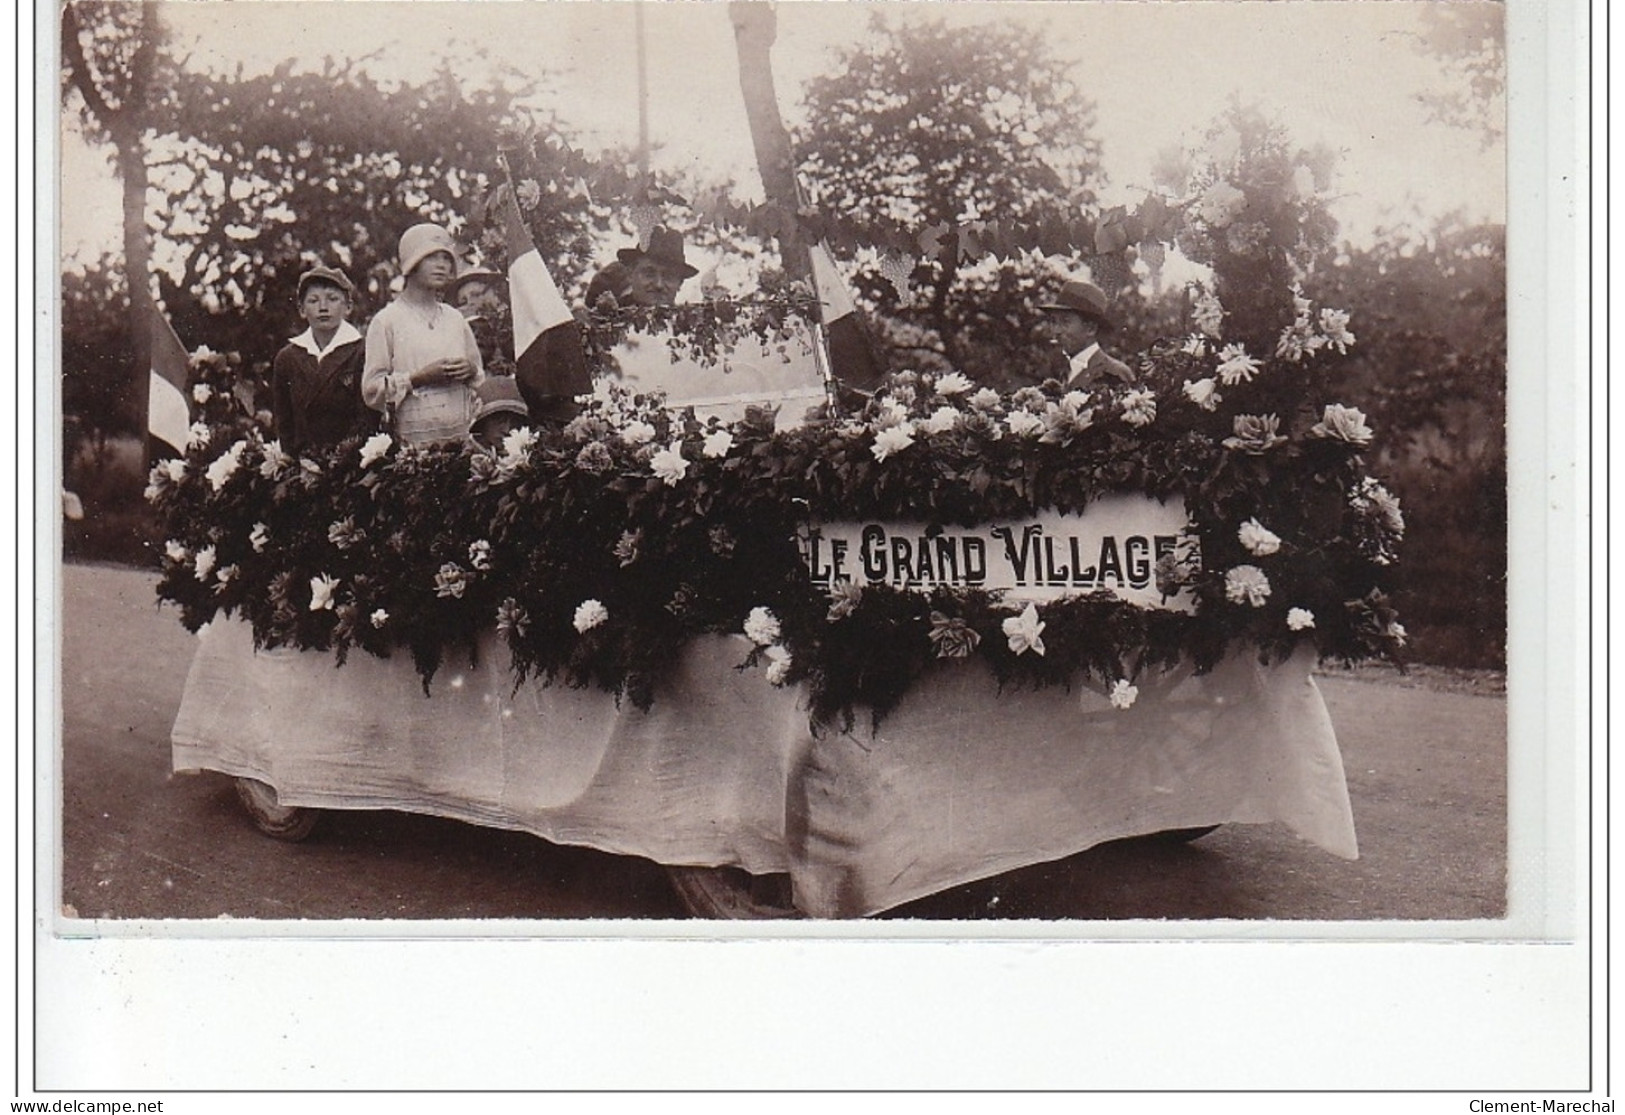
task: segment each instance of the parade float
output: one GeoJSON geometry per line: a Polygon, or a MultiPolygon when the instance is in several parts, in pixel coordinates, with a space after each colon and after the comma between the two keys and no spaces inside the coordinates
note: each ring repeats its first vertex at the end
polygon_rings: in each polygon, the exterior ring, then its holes
{"type": "MultiPolygon", "coordinates": [[[[784,914],[848,918],[1124,837],[1277,821],[1336,856],[1356,856],[1353,820],[1334,733],[1311,672],[1317,663],[1394,655],[1405,638],[1385,592],[1404,525],[1397,502],[1363,464],[1372,434],[1358,408],[1324,394],[1325,371],[1354,341],[1348,316],[1293,289],[1290,259],[1307,182],[1277,150],[1286,172],[1262,175],[1216,160],[1184,199],[1156,199],[1095,236],[1117,255],[1167,242],[1209,266],[1212,278],[1189,289],[1190,329],[1128,358],[1137,382],[1075,391],[1053,380],[1001,393],[954,371],[896,371],[860,397],[840,390],[821,349],[819,291],[794,281],[750,299],[712,297],[659,312],[583,309],[580,325],[600,378],[568,423],[520,428],[492,451],[469,445],[405,446],[386,433],[294,458],[232,404],[232,367],[213,353],[193,358],[197,420],[184,454],[156,466],[148,490],[167,531],[159,594],[202,639],[173,734],[174,768],[234,775],[261,826],[281,836],[304,836],[320,809],[394,809],[434,814],[664,863],[694,910],[716,915],[775,913],[750,887],[718,888],[715,868],[789,880],[784,914]],[[727,373],[749,362],[739,390],[683,398],[684,377],[650,386],[625,368],[649,356],[727,373]]],[[[801,236],[817,239],[817,215],[802,214],[801,236]]]]}

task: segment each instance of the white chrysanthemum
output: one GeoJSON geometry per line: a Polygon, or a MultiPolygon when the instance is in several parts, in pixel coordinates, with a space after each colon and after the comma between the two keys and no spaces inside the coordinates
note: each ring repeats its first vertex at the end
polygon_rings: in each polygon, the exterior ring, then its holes
{"type": "Polygon", "coordinates": [[[216,572],[215,577],[217,582],[223,586],[230,583],[240,572],[239,567],[235,564],[231,564],[219,568],[216,572]]]}
{"type": "Polygon", "coordinates": [[[1184,381],[1183,392],[1194,404],[1207,411],[1214,411],[1222,398],[1217,389],[1217,382],[1212,378],[1205,378],[1195,381],[1184,381]]]}
{"type": "Polygon", "coordinates": [[[608,608],[596,599],[587,599],[578,606],[574,613],[573,624],[578,633],[584,633],[603,624],[609,617],[608,608]]]}
{"type": "Polygon", "coordinates": [[[1294,607],[1288,610],[1286,620],[1287,626],[1294,631],[1300,631],[1315,627],[1315,618],[1312,612],[1300,607],[1294,607]]]}
{"type": "Polygon", "coordinates": [[[359,452],[359,459],[361,467],[365,468],[386,455],[393,444],[393,437],[388,432],[379,432],[366,440],[361,446],[359,452]]]}
{"type": "Polygon", "coordinates": [[[1205,338],[1198,334],[1193,334],[1187,338],[1181,346],[1180,351],[1187,355],[1198,357],[1206,356],[1207,350],[1207,343],[1205,338]]]}
{"type": "Polygon", "coordinates": [[[309,607],[310,611],[330,610],[334,609],[334,593],[339,584],[337,579],[325,574],[310,579],[312,598],[309,607]]]}
{"type": "Polygon", "coordinates": [[[245,440],[236,442],[218,458],[208,466],[205,475],[214,491],[220,491],[240,467],[242,454],[248,446],[245,440]]]}
{"type": "Polygon", "coordinates": [[[470,544],[468,552],[471,566],[476,571],[485,572],[491,569],[491,543],[484,539],[479,539],[470,544]]]}
{"type": "Polygon", "coordinates": [[[1408,635],[1408,633],[1403,625],[1396,621],[1390,622],[1386,630],[1386,634],[1395,641],[1397,645],[1401,646],[1405,645],[1408,635]]]}
{"type": "Polygon", "coordinates": [[[745,620],[743,628],[744,634],[754,643],[759,646],[768,646],[776,642],[781,634],[780,622],[773,612],[765,607],[758,606],[752,609],[745,620]]]}
{"type": "Polygon", "coordinates": [[[724,458],[733,446],[733,434],[728,429],[718,429],[706,435],[702,443],[702,451],[704,456],[709,459],[724,458]]]}
{"type": "Polygon", "coordinates": [[[1246,353],[1244,346],[1240,344],[1225,345],[1219,354],[1220,364],[1217,370],[1220,380],[1226,385],[1233,385],[1239,382],[1249,382],[1260,368],[1258,361],[1246,353]]]}
{"type": "Polygon", "coordinates": [[[877,431],[903,426],[908,422],[909,412],[906,405],[894,398],[887,398],[876,408],[871,425],[877,431]]]}
{"type": "Polygon", "coordinates": [[[619,435],[622,441],[629,445],[634,446],[646,444],[654,439],[657,435],[657,430],[650,424],[640,419],[634,419],[620,428],[619,435]]]}
{"type": "Polygon", "coordinates": [[[1368,445],[1375,433],[1366,423],[1366,416],[1358,409],[1330,403],[1324,409],[1322,421],[1309,429],[1311,436],[1333,439],[1360,446],[1368,445]]]}
{"type": "Polygon", "coordinates": [[[159,464],[159,468],[163,470],[168,479],[174,483],[179,483],[184,480],[187,470],[187,462],[180,458],[169,458],[159,464]]]}
{"type": "Polygon", "coordinates": [[[256,521],[251,530],[249,536],[250,545],[256,553],[262,552],[269,538],[268,529],[265,523],[256,521]]]}
{"type": "Polygon", "coordinates": [[[956,371],[947,373],[937,379],[934,386],[938,394],[947,397],[958,395],[970,390],[973,385],[972,381],[961,373],[956,371]]]}
{"type": "Polygon", "coordinates": [[[1046,428],[1043,418],[1023,410],[1013,412],[1006,417],[1005,424],[1012,434],[1019,437],[1032,437],[1042,432],[1046,428]]]}
{"type": "Polygon", "coordinates": [[[1034,604],[1029,603],[1020,615],[1007,618],[1002,622],[1002,629],[1007,638],[1010,650],[1019,656],[1030,650],[1041,657],[1045,654],[1045,648],[1040,635],[1047,624],[1040,620],[1034,604]]]}
{"type": "Polygon", "coordinates": [[[1348,346],[1355,343],[1355,336],[1347,329],[1350,318],[1349,312],[1327,308],[1323,308],[1319,315],[1320,328],[1328,343],[1337,349],[1339,353],[1346,353],[1348,346]]]}
{"type": "Polygon", "coordinates": [[[1123,420],[1130,425],[1140,428],[1149,424],[1157,417],[1155,394],[1149,390],[1130,390],[1124,394],[1122,402],[1123,406],[1123,420]]]}
{"type": "Polygon", "coordinates": [[[1267,577],[1261,569],[1252,565],[1239,565],[1226,572],[1225,583],[1226,598],[1233,603],[1246,603],[1254,607],[1262,607],[1271,593],[1271,587],[1267,577]]]}
{"type": "Polygon", "coordinates": [[[198,581],[206,581],[214,568],[216,560],[216,548],[211,545],[198,550],[195,559],[195,576],[198,581]]]}
{"type": "Polygon", "coordinates": [[[1251,518],[1242,524],[1238,531],[1238,538],[1243,547],[1256,556],[1268,556],[1280,551],[1281,539],[1262,525],[1256,518],[1251,518]]]}
{"type": "Polygon", "coordinates": [[[940,434],[950,432],[958,426],[960,421],[960,413],[956,408],[949,406],[943,406],[938,408],[928,417],[923,422],[921,427],[927,434],[940,434]]]}
{"type": "Polygon", "coordinates": [[[788,681],[793,659],[788,650],[781,645],[776,644],[766,648],[765,655],[768,660],[766,678],[769,683],[775,686],[782,686],[788,681]]]}
{"type": "Polygon", "coordinates": [[[188,429],[186,448],[190,449],[203,447],[209,441],[211,432],[209,426],[203,422],[195,422],[188,429]]]}
{"type": "Polygon", "coordinates": [[[689,467],[689,462],[682,454],[682,446],[680,440],[655,453],[650,462],[651,472],[669,486],[675,486],[685,477],[689,467]]]}
{"type": "Polygon", "coordinates": [[[1211,293],[1204,292],[1196,299],[1193,309],[1193,322],[1201,333],[1210,338],[1217,340],[1222,338],[1223,319],[1225,311],[1219,299],[1211,293]]]}
{"type": "Polygon", "coordinates": [[[382,628],[389,618],[389,613],[383,607],[372,611],[370,618],[371,625],[375,628],[382,628]]]}
{"type": "Polygon", "coordinates": [[[1138,698],[1138,688],[1125,679],[1118,679],[1114,684],[1109,694],[1109,700],[1113,707],[1121,710],[1125,710],[1132,707],[1138,698]]]}
{"type": "Polygon", "coordinates": [[[206,383],[199,383],[193,386],[191,394],[195,402],[201,405],[206,403],[212,398],[213,394],[212,388],[206,383]]]}
{"type": "Polygon", "coordinates": [[[999,393],[991,388],[984,387],[977,390],[971,397],[969,401],[972,408],[979,411],[988,412],[995,410],[999,407],[1001,401],[999,393]]]}
{"type": "Polygon", "coordinates": [[[186,560],[189,555],[187,548],[177,540],[171,539],[165,542],[165,553],[168,560],[179,563],[186,560]]]}
{"type": "Polygon", "coordinates": [[[890,456],[903,450],[915,443],[912,432],[907,425],[893,425],[880,430],[876,433],[871,451],[876,460],[883,462],[890,456]]]}

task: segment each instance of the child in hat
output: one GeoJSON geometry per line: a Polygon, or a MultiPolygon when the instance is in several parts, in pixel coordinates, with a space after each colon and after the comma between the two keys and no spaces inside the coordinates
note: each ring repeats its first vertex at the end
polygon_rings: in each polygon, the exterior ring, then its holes
{"type": "Polygon", "coordinates": [[[483,380],[483,365],[476,340],[464,316],[440,299],[456,275],[455,244],[447,230],[427,222],[410,227],[401,237],[398,254],[405,285],[399,295],[373,318],[366,336],[362,395],[369,406],[390,416],[397,436],[410,445],[465,438],[475,407],[474,388],[483,380]]]}
{"type": "Polygon", "coordinates": [[[349,437],[370,434],[376,427],[375,417],[362,400],[361,383],[364,361],[363,336],[348,319],[352,307],[353,285],[344,272],[318,265],[300,276],[296,289],[297,312],[309,327],[286,344],[275,356],[272,367],[273,415],[274,429],[284,451],[293,455],[337,443],[349,437]]]}
{"type": "Polygon", "coordinates": [[[529,413],[513,376],[487,376],[476,392],[476,405],[469,429],[469,437],[476,447],[493,453],[501,449],[505,438],[513,431],[529,424],[529,413]]]}

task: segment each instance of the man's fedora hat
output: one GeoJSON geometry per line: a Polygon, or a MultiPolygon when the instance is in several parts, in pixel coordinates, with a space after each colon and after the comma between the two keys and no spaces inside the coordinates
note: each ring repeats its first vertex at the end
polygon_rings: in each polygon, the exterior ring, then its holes
{"type": "Polygon", "coordinates": [[[650,233],[648,249],[644,250],[636,247],[621,249],[617,254],[617,258],[624,263],[635,264],[639,259],[649,258],[681,274],[684,279],[698,275],[698,270],[686,261],[682,234],[662,227],[656,227],[650,233]]]}
{"type": "Polygon", "coordinates": [[[1066,282],[1055,300],[1040,304],[1039,309],[1045,311],[1059,311],[1074,312],[1094,321],[1104,330],[1110,331],[1115,328],[1115,322],[1110,314],[1108,298],[1102,289],[1086,281],[1075,280],[1066,282]]]}

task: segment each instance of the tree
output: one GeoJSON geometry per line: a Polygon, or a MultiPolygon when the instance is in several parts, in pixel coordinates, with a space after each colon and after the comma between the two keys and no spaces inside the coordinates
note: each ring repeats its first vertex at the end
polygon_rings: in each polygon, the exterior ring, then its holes
{"type": "Polygon", "coordinates": [[[1443,74],[1458,84],[1456,92],[1427,94],[1422,97],[1433,118],[1454,126],[1478,131],[1484,148],[1503,140],[1506,125],[1505,80],[1505,4],[1497,2],[1458,3],[1425,5],[1420,12],[1421,27],[1420,50],[1441,62],[1443,74]]]}
{"type": "Polygon", "coordinates": [[[1093,205],[1099,147],[1091,132],[1094,112],[1036,31],[994,26],[952,30],[939,20],[899,27],[876,15],[865,44],[845,50],[805,89],[805,124],[795,137],[798,163],[814,204],[860,226],[948,229],[968,223],[983,230],[979,252],[956,239],[956,249],[918,259],[889,255],[881,262],[885,277],[871,272],[858,284],[867,301],[893,319],[893,335],[908,334],[926,352],[973,373],[988,370],[1027,347],[1031,283],[1038,266],[1015,262],[1015,251],[997,266],[970,267],[978,255],[998,248],[1001,226],[1070,222],[1093,205]],[[906,299],[900,295],[904,272],[920,296],[906,299]]]}
{"type": "Polygon", "coordinates": [[[146,150],[155,74],[159,70],[161,34],[156,5],[73,0],[63,5],[61,23],[64,102],[78,95],[80,112],[89,130],[111,142],[122,191],[123,266],[128,302],[128,338],[134,357],[132,374],[141,378],[134,389],[116,395],[138,429],[145,427],[145,376],[150,365],[149,327],[152,303],[148,281],[150,247],[146,215],[147,185],[146,150]]]}

